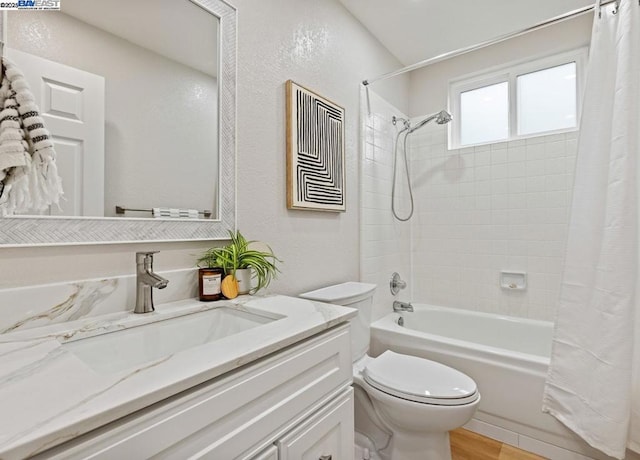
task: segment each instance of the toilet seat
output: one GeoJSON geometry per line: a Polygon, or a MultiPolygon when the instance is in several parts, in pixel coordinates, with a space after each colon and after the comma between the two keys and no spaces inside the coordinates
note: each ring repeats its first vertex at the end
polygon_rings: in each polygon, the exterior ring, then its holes
{"type": "Polygon", "coordinates": [[[476,384],[471,378],[459,371],[439,363],[418,357],[400,354],[387,350],[376,358],[369,360],[362,371],[363,378],[366,383],[383,392],[406,400],[426,404],[452,406],[464,405],[472,403],[478,399],[479,395],[476,384]]]}

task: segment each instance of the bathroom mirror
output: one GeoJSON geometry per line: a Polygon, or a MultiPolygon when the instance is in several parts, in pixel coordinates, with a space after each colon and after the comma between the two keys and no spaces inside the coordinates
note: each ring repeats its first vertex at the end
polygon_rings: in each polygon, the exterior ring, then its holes
{"type": "Polygon", "coordinates": [[[19,215],[0,218],[0,245],[8,246],[150,241],[205,240],[228,237],[227,230],[235,228],[235,114],[236,10],[222,0],[141,0],[133,4],[124,0],[63,0],[60,11],[8,11],[2,26],[6,55],[22,70],[34,93],[44,92],[39,104],[46,125],[53,135],[65,193],[62,211],[53,209],[45,215],[19,215]],[[188,212],[189,218],[163,216],[170,209],[188,212]],[[162,217],[152,218],[152,208],[161,211],[162,217]]]}

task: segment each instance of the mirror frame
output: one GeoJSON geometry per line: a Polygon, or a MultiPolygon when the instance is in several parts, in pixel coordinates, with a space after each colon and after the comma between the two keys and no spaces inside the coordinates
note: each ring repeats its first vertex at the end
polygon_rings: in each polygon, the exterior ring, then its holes
{"type": "MultiPolygon", "coordinates": [[[[107,217],[84,217],[14,216],[0,217],[0,247],[75,245],[117,243],[194,241],[228,239],[228,231],[236,229],[236,77],[237,12],[234,7],[222,0],[188,0],[219,19],[219,65],[218,84],[219,142],[219,181],[217,219],[170,219],[107,217]]],[[[0,36],[4,36],[5,25],[3,20],[0,24],[0,36]]]]}

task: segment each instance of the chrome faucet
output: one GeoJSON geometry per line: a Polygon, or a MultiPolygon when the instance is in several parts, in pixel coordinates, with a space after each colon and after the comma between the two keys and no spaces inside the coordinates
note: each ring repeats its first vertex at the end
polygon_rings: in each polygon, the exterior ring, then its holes
{"type": "Polygon", "coordinates": [[[137,275],[136,303],[134,313],[146,313],[155,311],[153,301],[153,288],[162,289],[166,287],[169,281],[153,272],[153,255],[159,251],[152,251],[150,252],[136,252],[136,277],[137,275]]]}
{"type": "Polygon", "coordinates": [[[393,304],[393,308],[394,312],[413,312],[414,310],[413,306],[409,303],[398,301],[394,301],[393,304]]]}

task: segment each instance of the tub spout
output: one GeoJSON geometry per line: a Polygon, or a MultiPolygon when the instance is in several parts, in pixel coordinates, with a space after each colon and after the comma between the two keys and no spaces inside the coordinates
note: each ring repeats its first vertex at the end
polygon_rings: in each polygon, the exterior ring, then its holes
{"type": "Polygon", "coordinates": [[[413,306],[410,303],[398,301],[394,301],[393,304],[393,308],[394,312],[413,312],[414,310],[413,306]]]}

